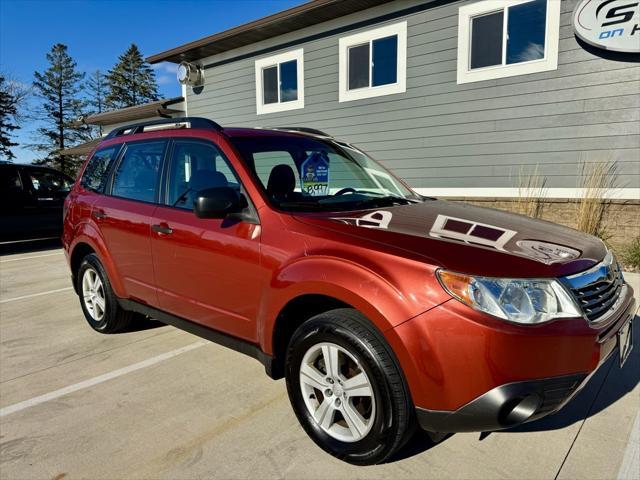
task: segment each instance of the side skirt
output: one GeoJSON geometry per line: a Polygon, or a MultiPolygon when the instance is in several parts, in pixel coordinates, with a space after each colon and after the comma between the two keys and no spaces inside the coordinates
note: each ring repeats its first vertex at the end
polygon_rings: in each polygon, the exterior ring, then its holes
{"type": "Polygon", "coordinates": [[[171,325],[177,328],[215,343],[244,354],[256,359],[262,363],[268,376],[274,379],[282,378],[274,373],[274,361],[272,356],[262,351],[258,345],[210,328],[138,302],[128,299],[118,298],[118,302],[123,309],[136,312],[150,317],[165,324],[171,325]]]}

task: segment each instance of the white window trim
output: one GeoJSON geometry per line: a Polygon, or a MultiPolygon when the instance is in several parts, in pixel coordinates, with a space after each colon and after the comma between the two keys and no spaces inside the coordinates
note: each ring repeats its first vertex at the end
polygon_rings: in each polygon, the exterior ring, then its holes
{"type": "MultiPolygon", "coordinates": [[[[257,60],[255,62],[256,100],[256,111],[257,115],[273,113],[304,108],[304,49],[295,50],[257,60]],[[262,73],[263,69],[281,64],[293,60],[297,60],[297,78],[298,96],[297,100],[285,102],[281,102],[269,104],[264,104],[263,87],[263,77],[262,73]]],[[[279,78],[279,67],[278,69],[278,80],[279,78]]]]}
{"type": "MultiPolygon", "coordinates": [[[[457,58],[457,83],[461,84],[555,70],[557,69],[558,63],[559,34],[560,20],[560,8],[561,2],[557,0],[547,0],[546,30],[545,37],[545,55],[543,59],[508,65],[499,65],[471,70],[469,68],[469,62],[471,47],[470,29],[472,17],[497,11],[520,4],[528,2],[532,0],[486,0],[472,4],[459,7],[458,43],[457,58]]],[[[505,36],[507,21],[505,21],[505,36]]]]}
{"type": "Polygon", "coordinates": [[[362,32],[339,39],[339,102],[344,102],[406,92],[407,39],[407,22],[405,21],[362,32]],[[397,34],[398,40],[397,65],[397,82],[393,84],[366,87],[355,90],[348,90],[348,48],[354,46],[397,34]]]}

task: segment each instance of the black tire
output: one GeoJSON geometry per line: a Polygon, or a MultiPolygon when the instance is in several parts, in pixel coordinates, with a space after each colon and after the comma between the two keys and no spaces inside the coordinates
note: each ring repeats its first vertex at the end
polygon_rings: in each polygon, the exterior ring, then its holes
{"type": "Polygon", "coordinates": [[[381,334],[364,316],[355,310],[346,308],[322,313],[305,322],[294,332],[288,347],[286,365],[286,380],[289,397],[297,418],[311,439],[324,450],[334,456],[349,463],[359,465],[369,465],[383,462],[404,445],[414,432],[414,408],[406,382],[394,355],[381,334]],[[333,343],[346,350],[359,362],[359,369],[364,371],[370,381],[375,399],[375,415],[371,414],[372,426],[362,439],[348,442],[341,441],[328,434],[316,421],[306,404],[300,381],[301,364],[306,353],[316,345],[325,342],[333,343]]]}
{"type": "Polygon", "coordinates": [[[89,254],[81,262],[76,279],[76,289],[78,293],[82,309],[85,317],[90,326],[96,331],[104,334],[115,333],[124,330],[130,326],[135,316],[134,312],[124,310],[119,304],[114,293],[107,275],[101,263],[96,254],[89,254]],[[89,311],[83,297],[83,278],[86,271],[90,269],[96,273],[102,283],[102,290],[104,295],[105,305],[104,311],[101,320],[96,320],[89,311]]]}

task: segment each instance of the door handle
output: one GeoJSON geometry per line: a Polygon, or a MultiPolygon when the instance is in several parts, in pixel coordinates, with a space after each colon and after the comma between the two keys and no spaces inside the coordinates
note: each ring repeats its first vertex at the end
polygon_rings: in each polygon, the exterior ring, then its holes
{"type": "Polygon", "coordinates": [[[159,234],[163,234],[165,235],[172,234],[173,230],[166,224],[155,224],[151,227],[154,232],[155,232],[159,234]]]}
{"type": "Polygon", "coordinates": [[[100,210],[94,210],[93,213],[93,217],[98,220],[101,220],[107,218],[107,214],[104,211],[100,210]]]}

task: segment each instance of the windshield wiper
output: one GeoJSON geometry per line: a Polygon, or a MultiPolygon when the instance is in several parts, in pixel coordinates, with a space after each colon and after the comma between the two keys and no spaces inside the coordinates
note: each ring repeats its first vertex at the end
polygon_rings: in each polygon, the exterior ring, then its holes
{"type": "Polygon", "coordinates": [[[381,207],[397,205],[406,205],[410,204],[417,203],[416,201],[401,197],[390,195],[388,196],[378,197],[360,200],[353,203],[358,206],[370,206],[381,207]]]}
{"type": "MultiPolygon", "coordinates": [[[[287,209],[318,211],[332,211],[337,210],[341,211],[350,210],[356,210],[362,208],[368,208],[372,207],[377,208],[387,207],[397,205],[407,205],[419,202],[412,200],[396,196],[379,197],[363,199],[362,198],[349,201],[333,202],[329,201],[325,202],[321,200],[317,202],[292,201],[286,202],[280,202],[277,206],[287,209]]],[[[323,200],[329,200],[335,197],[331,197],[323,200]]]]}
{"type": "Polygon", "coordinates": [[[291,208],[292,209],[307,209],[317,211],[328,210],[327,206],[314,202],[291,201],[279,202],[277,206],[287,209],[291,208]]]}

